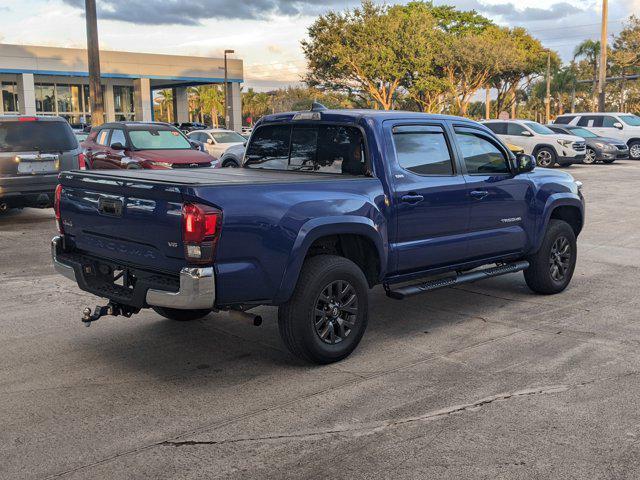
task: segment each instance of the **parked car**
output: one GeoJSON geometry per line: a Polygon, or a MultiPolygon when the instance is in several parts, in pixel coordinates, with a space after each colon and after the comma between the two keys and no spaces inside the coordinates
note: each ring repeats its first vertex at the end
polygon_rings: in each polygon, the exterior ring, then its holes
{"type": "Polygon", "coordinates": [[[261,319],[246,312],[257,305],[278,305],[279,331],[292,353],[312,362],[327,363],[343,359],[353,351],[364,334],[369,316],[369,289],[381,283],[390,298],[402,299],[435,289],[522,270],[531,290],[543,294],[559,293],[569,285],[576,262],[576,238],[583,227],[584,203],[579,184],[568,173],[535,168],[535,158],[525,154],[515,157],[489,129],[464,118],[406,112],[326,109],[264,116],[255,127],[241,169],[202,169],[191,172],[154,172],[152,176],[133,171],[63,172],[57,192],[56,214],[61,231],[51,244],[54,267],[86,291],[110,300],[108,306],[83,311],[83,321],[91,323],[106,314],[131,315],[148,306],[170,320],[200,319],[215,310],[227,310],[239,318],[261,319]]]}
{"type": "Polygon", "coordinates": [[[583,127],[591,131],[599,136],[611,138],[624,142],[628,146],[630,159],[640,160],[640,117],[630,113],[613,112],[609,113],[588,112],[577,114],[567,114],[558,116],[553,124],[577,126],[583,127]]]}
{"type": "Polygon", "coordinates": [[[88,137],[89,136],[89,132],[79,131],[75,131],[73,132],[78,142],[81,143],[85,141],[88,137]]]}
{"type": "Polygon", "coordinates": [[[140,122],[115,122],[104,124],[93,129],[88,138],[82,143],[86,151],[88,166],[92,169],[165,169],[218,167],[220,162],[206,153],[199,150],[197,145],[191,143],[187,137],[178,129],[166,123],[140,122]]]}
{"type": "Polygon", "coordinates": [[[180,124],[179,124],[178,128],[185,133],[198,130],[203,130],[208,128],[205,124],[197,122],[185,122],[180,124]]]}
{"type": "Polygon", "coordinates": [[[208,129],[188,133],[188,137],[193,140],[203,143],[208,153],[221,161],[221,166],[236,168],[240,166],[244,152],[244,146],[247,140],[236,132],[231,130],[223,129],[208,129]]]}
{"type": "Polygon", "coordinates": [[[537,122],[526,120],[487,120],[482,123],[496,134],[504,142],[521,145],[526,153],[535,156],[538,165],[544,167],[551,167],[555,165],[566,166],[580,162],[585,158],[586,145],[583,138],[573,135],[566,135],[558,134],[537,122]]]}
{"type": "Polygon", "coordinates": [[[586,145],[586,151],[583,163],[588,164],[592,164],[598,161],[605,163],[612,163],[617,159],[625,159],[629,157],[629,150],[626,144],[622,141],[606,137],[601,137],[583,127],[557,124],[551,124],[546,126],[556,133],[579,136],[585,139],[586,145]]]}
{"type": "Polygon", "coordinates": [[[0,214],[12,208],[33,207],[45,208],[53,205],[54,193],[59,172],[65,170],[85,168],[85,160],[77,141],[67,121],[60,117],[45,117],[9,115],[0,117],[0,214]]]}
{"type": "Polygon", "coordinates": [[[253,130],[253,127],[247,126],[243,126],[241,129],[241,135],[248,140],[253,130]]]}

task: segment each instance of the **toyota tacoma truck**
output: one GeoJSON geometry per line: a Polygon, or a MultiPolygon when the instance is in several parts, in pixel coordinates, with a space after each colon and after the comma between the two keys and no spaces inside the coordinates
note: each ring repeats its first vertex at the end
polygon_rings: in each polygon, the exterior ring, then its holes
{"type": "Polygon", "coordinates": [[[568,173],[535,167],[535,159],[525,153],[515,157],[490,129],[464,118],[395,111],[329,110],[315,104],[311,111],[267,115],[257,124],[249,140],[241,168],[174,171],[75,171],[61,173],[56,195],[55,214],[60,233],[51,243],[54,267],[86,291],[109,300],[106,306],[84,310],[83,321],[91,322],[106,314],[130,316],[147,307],[172,320],[194,320],[221,309],[260,322],[249,310],[260,305],[278,306],[278,325],[284,343],[293,354],[313,363],[330,363],[344,358],[356,348],[367,327],[369,290],[380,283],[389,297],[399,300],[436,289],[523,270],[527,285],[538,294],[554,294],[565,290],[573,275],[577,252],[576,240],[584,223],[584,202],[580,185],[568,173]]]}

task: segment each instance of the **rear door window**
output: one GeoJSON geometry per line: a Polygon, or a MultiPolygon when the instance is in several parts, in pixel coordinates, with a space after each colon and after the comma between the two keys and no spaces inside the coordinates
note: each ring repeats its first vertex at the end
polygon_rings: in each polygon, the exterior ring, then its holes
{"type": "Polygon", "coordinates": [[[554,123],[556,124],[560,124],[565,125],[569,124],[576,116],[561,116],[557,118],[554,123]]]}
{"type": "Polygon", "coordinates": [[[78,148],[78,143],[70,127],[66,122],[60,121],[10,121],[0,122],[0,151],[7,152],[24,152],[28,151],[49,152],[59,152],[72,150],[78,148]]]}
{"type": "Polygon", "coordinates": [[[590,116],[586,115],[581,117],[577,124],[578,126],[589,127],[601,127],[602,125],[602,117],[600,116],[590,116]]]}
{"type": "Polygon", "coordinates": [[[102,129],[98,134],[96,138],[96,143],[100,145],[106,146],[108,143],[108,139],[110,131],[109,129],[102,129]]]}
{"type": "Polygon", "coordinates": [[[491,122],[489,123],[484,124],[484,125],[496,134],[499,135],[506,135],[507,133],[507,124],[504,122],[491,122]]]}
{"type": "Polygon", "coordinates": [[[419,175],[431,175],[452,176],[454,172],[451,153],[444,133],[441,127],[415,126],[394,127],[393,136],[397,159],[401,167],[419,175]]]}

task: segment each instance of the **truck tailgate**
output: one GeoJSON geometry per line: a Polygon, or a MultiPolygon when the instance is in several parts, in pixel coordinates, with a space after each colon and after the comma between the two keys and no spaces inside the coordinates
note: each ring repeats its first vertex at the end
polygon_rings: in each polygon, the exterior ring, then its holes
{"type": "Polygon", "coordinates": [[[63,188],[60,201],[61,221],[66,238],[73,243],[78,251],[130,265],[176,274],[185,264],[181,229],[183,195],[180,187],[161,183],[148,182],[143,179],[120,179],[117,175],[103,176],[74,172],[64,173],[59,177],[63,188]]]}

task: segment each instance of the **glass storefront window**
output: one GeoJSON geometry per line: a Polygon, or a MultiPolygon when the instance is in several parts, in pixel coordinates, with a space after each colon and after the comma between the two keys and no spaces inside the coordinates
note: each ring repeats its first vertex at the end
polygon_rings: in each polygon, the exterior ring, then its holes
{"type": "Polygon", "coordinates": [[[35,84],[36,104],[36,111],[46,113],[55,113],[56,109],[55,106],[55,89],[54,84],[35,84]]]}
{"type": "Polygon", "coordinates": [[[2,106],[4,113],[18,113],[18,107],[17,84],[14,82],[2,82],[0,85],[1,94],[2,106]]]}
{"type": "Polygon", "coordinates": [[[114,109],[116,113],[116,120],[132,120],[134,116],[134,88],[129,86],[113,86],[114,102],[114,109]]]}
{"type": "Polygon", "coordinates": [[[56,84],[56,95],[58,108],[58,112],[72,112],[71,103],[71,90],[70,85],[56,84]]]}

